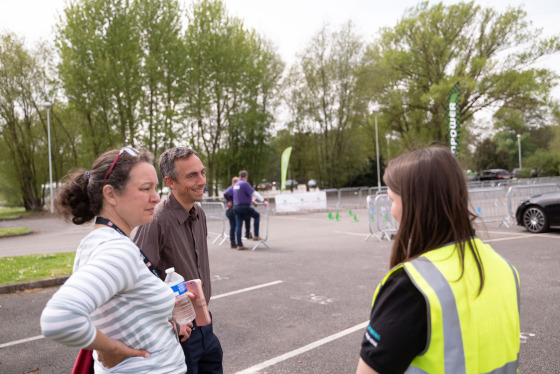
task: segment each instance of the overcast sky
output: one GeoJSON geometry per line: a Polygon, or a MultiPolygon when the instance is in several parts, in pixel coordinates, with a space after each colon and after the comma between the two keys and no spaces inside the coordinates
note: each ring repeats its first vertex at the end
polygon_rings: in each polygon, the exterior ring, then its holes
{"type": "MultiPolygon", "coordinates": [[[[272,41],[277,47],[283,59],[289,64],[294,62],[296,53],[301,52],[326,22],[336,28],[351,19],[356,27],[356,31],[362,35],[366,41],[371,41],[376,37],[378,29],[385,26],[394,26],[406,10],[420,1],[406,0],[224,0],[229,13],[243,19],[247,27],[253,28],[261,35],[272,41]]],[[[67,0],[0,0],[0,29],[10,31],[24,37],[30,43],[42,39],[52,39],[54,25],[67,0]]],[[[523,5],[535,27],[542,27],[544,35],[560,34],[560,0],[476,0],[481,6],[491,6],[502,11],[509,5],[523,5]]],[[[553,69],[560,74],[560,54],[542,62],[547,67],[553,69]]],[[[554,96],[560,99],[560,87],[554,91],[554,96]]],[[[457,1],[443,0],[445,4],[457,3],[457,1]]],[[[192,3],[182,0],[183,5],[192,3]]]]}

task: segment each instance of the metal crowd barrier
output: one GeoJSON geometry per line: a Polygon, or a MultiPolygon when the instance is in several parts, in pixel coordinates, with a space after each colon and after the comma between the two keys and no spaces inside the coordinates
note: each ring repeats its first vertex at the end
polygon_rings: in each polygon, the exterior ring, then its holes
{"type": "Polygon", "coordinates": [[[356,208],[363,208],[365,205],[364,196],[365,198],[369,187],[353,187],[351,188],[343,188],[339,189],[339,207],[356,208]]]}
{"type": "MultiPolygon", "coordinates": [[[[560,190],[560,176],[550,178],[538,178],[510,180],[495,187],[483,187],[482,183],[469,183],[469,201],[470,209],[484,222],[497,222],[508,227],[515,221],[515,210],[521,201],[536,194],[560,190]],[[546,183],[536,184],[534,182],[548,180],[556,183],[546,183]]],[[[375,236],[380,242],[384,238],[390,239],[392,234],[397,231],[398,224],[391,215],[391,202],[386,193],[386,188],[384,185],[380,190],[376,187],[366,188],[361,187],[353,188],[331,189],[325,190],[327,198],[327,209],[332,210],[347,207],[364,207],[364,201],[368,211],[368,221],[369,234],[365,240],[367,241],[371,236],[375,236]]],[[[216,235],[213,243],[223,237],[221,244],[229,237],[229,231],[226,227],[225,207],[223,203],[207,200],[216,200],[221,198],[208,198],[200,203],[206,213],[207,218],[208,232],[216,235]]],[[[271,206],[264,208],[264,204],[258,204],[257,208],[261,213],[262,239],[253,246],[252,251],[262,244],[270,249],[267,243],[271,206]]]]}
{"type": "Polygon", "coordinates": [[[226,222],[225,207],[223,202],[209,202],[204,200],[199,203],[204,211],[206,216],[208,234],[216,235],[216,238],[211,243],[215,243],[218,239],[226,237],[226,222]]]}
{"type": "Polygon", "coordinates": [[[510,185],[536,185],[553,183],[556,184],[560,184],[560,176],[555,176],[553,177],[546,177],[530,178],[526,178],[512,179],[510,185]]]}
{"type": "Polygon", "coordinates": [[[259,235],[259,239],[256,243],[251,249],[253,252],[257,248],[262,244],[269,249],[271,248],[267,242],[269,230],[270,205],[265,205],[262,203],[256,203],[255,209],[260,213],[259,235]],[[266,222],[265,226],[262,224],[266,222]]]}
{"type": "Polygon", "coordinates": [[[504,180],[475,181],[468,181],[467,184],[469,189],[475,188],[515,186],[520,185],[539,185],[552,183],[556,184],[560,184],[560,176],[556,176],[552,177],[525,178],[506,179],[504,180]]]}
{"type": "MultiPolygon", "coordinates": [[[[270,247],[267,242],[269,229],[270,203],[265,209],[261,208],[266,206],[262,203],[256,203],[253,208],[257,210],[260,214],[259,233],[259,239],[255,245],[250,249],[253,251],[261,244],[265,246],[270,249],[270,247]],[[263,222],[266,222],[266,225],[263,225],[263,222]]],[[[226,221],[227,217],[225,213],[225,205],[221,202],[223,209],[224,225],[222,234],[217,237],[213,242],[214,244],[219,238],[223,238],[222,239],[219,244],[221,246],[226,240],[230,239],[229,234],[229,220],[227,220],[227,229],[226,226],[226,221]]],[[[254,221],[255,220],[251,219],[251,225],[250,229],[254,227],[254,221]]],[[[244,223],[241,229],[244,229],[244,223]]],[[[250,240],[249,238],[244,240],[250,240]]],[[[215,203],[209,203],[212,204],[217,204],[215,203]]],[[[208,231],[210,232],[210,228],[208,231]]],[[[253,234],[254,236],[254,229],[253,234]]]]}
{"type": "Polygon", "coordinates": [[[325,189],[327,204],[327,209],[337,209],[339,208],[340,200],[340,194],[338,189],[325,189]]]}
{"type": "Polygon", "coordinates": [[[508,207],[505,187],[496,187],[492,188],[483,188],[469,189],[469,201],[470,209],[484,222],[500,222],[500,227],[503,223],[507,227],[509,227],[508,212],[508,207]]]}
{"type": "Polygon", "coordinates": [[[376,187],[370,187],[368,190],[368,195],[373,195],[386,194],[387,192],[387,187],[385,186],[381,186],[380,188],[376,187]]]}
{"type": "Polygon", "coordinates": [[[392,215],[391,210],[392,203],[387,194],[380,194],[376,195],[368,195],[366,200],[368,212],[369,221],[368,225],[370,233],[365,240],[366,242],[372,235],[379,241],[383,240],[383,238],[387,238],[387,240],[391,240],[391,234],[394,234],[397,230],[398,224],[392,215]]]}
{"type": "Polygon", "coordinates": [[[515,222],[515,216],[516,210],[518,206],[521,201],[537,194],[559,191],[560,189],[560,185],[555,183],[547,183],[549,184],[529,185],[519,185],[511,186],[507,191],[506,197],[508,204],[508,214],[509,218],[515,222]]]}
{"type": "Polygon", "coordinates": [[[560,191],[560,185],[555,183],[550,183],[546,184],[516,184],[509,187],[478,188],[474,189],[469,189],[469,202],[471,210],[484,222],[499,222],[507,227],[516,221],[515,215],[517,207],[521,201],[537,194],[556,191],[560,191]]]}
{"type": "MultiPolygon", "coordinates": [[[[477,214],[478,218],[484,222],[498,222],[502,225],[509,227],[512,222],[515,222],[515,210],[521,201],[537,194],[556,191],[560,191],[560,184],[550,183],[549,184],[529,185],[514,185],[510,187],[477,188],[469,190],[469,201],[470,209],[477,214]]],[[[372,235],[380,241],[384,238],[391,239],[391,235],[397,231],[398,224],[391,214],[391,201],[386,194],[369,194],[366,199],[369,219],[368,225],[369,235],[365,238],[366,242],[372,235]]]]}
{"type": "Polygon", "coordinates": [[[502,180],[496,180],[474,181],[468,181],[467,184],[468,188],[471,189],[486,188],[503,187],[508,186],[512,183],[513,183],[511,179],[504,179],[502,180]]]}

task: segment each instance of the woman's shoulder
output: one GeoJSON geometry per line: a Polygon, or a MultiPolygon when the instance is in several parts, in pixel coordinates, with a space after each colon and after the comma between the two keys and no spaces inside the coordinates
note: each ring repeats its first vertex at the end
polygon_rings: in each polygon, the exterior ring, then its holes
{"type": "Polygon", "coordinates": [[[91,252],[91,256],[110,256],[116,253],[122,256],[132,256],[137,257],[139,253],[139,250],[135,243],[128,237],[119,233],[113,229],[106,227],[108,228],[102,228],[95,230],[86,236],[82,242],[81,247],[82,251],[91,252]]]}
{"type": "Polygon", "coordinates": [[[96,242],[100,245],[103,245],[107,243],[127,245],[126,244],[134,244],[130,239],[130,238],[124,235],[109,227],[103,227],[92,231],[83,239],[92,242],[96,242]]]}
{"type": "Polygon", "coordinates": [[[383,285],[386,288],[407,288],[411,287],[415,288],[413,283],[404,268],[402,267],[395,268],[390,271],[386,280],[383,285]]]}
{"type": "Polygon", "coordinates": [[[379,290],[378,299],[391,300],[393,302],[396,300],[403,301],[405,300],[423,303],[424,299],[421,292],[414,283],[403,267],[399,267],[391,270],[382,284],[379,290]]]}

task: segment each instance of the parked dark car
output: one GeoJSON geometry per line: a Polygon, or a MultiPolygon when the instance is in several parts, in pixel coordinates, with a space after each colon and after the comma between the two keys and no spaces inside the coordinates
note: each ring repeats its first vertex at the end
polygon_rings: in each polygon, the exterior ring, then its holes
{"type": "Polygon", "coordinates": [[[257,190],[262,191],[272,190],[273,184],[269,182],[265,179],[263,179],[257,186],[257,190]]]}
{"type": "Polygon", "coordinates": [[[560,192],[555,192],[551,193],[548,193],[536,195],[528,199],[522,201],[517,209],[516,214],[517,224],[524,227],[529,231],[535,233],[541,233],[546,231],[550,228],[560,229],[560,192]]]}
{"type": "Polygon", "coordinates": [[[484,170],[480,172],[476,179],[480,181],[495,180],[499,180],[510,179],[511,177],[510,173],[507,170],[503,169],[490,169],[488,170],[484,170]]]}

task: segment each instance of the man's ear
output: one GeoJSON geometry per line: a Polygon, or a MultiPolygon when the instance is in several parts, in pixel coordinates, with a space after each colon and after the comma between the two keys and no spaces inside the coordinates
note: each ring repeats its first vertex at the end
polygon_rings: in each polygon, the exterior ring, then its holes
{"type": "Polygon", "coordinates": [[[174,183],[175,183],[173,179],[167,176],[165,176],[164,179],[166,185],[172,190],[174,190],[174,183]]]}
{"type": "Polygon", "coordinates": [[[103,187],[103,195],[108,204],[114,206],[117,204],[116,193],[114,187],[108,184],[103,187]]]}

